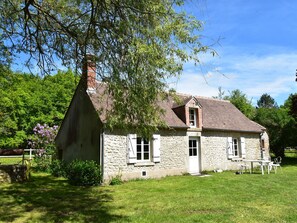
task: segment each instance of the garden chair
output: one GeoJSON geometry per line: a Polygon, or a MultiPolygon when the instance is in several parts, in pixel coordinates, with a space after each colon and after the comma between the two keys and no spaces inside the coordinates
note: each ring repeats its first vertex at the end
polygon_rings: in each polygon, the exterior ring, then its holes
{"type": "Polygon", "coordinates": [[[249,167],[249,165],[245,163],[240,163],[239,165],[240,169],[239,173],[240,171],[240,174],[243,174],[243,169],[245,172],[246,174],[246,172],[249,167]]]}
{"type": "Polygon", "coordinates": [[[276,158],[275,157],[274,162],[269,163],[269,167],[271,171],[273,167],[275,174],[277,171],[278,166],[281,170],[282,172],[281,164],[280,166],[282,159],[280,156],[276,158]]]}

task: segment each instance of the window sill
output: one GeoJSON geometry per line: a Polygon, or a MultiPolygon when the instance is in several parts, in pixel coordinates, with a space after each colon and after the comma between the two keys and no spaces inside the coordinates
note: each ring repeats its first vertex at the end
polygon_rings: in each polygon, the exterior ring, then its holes
{"type": "Polygon", "coordinates": [[[239,157],[235,157],[231,159],[231,161],[236,162],[243,161],[243,158],[239,157]]]}
{"type": "Polygon", "coordinates": [[[149,162],[143,162],[135,163],[134,165],[135,167],[148,166],[155,166],[155,163],[153,162],[151,162],[147,161],[149,162]]]}

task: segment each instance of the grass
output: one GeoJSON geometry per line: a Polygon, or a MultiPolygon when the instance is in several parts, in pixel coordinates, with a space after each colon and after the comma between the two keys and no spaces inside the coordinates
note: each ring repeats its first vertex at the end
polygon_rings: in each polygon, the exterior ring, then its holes
{"type": "MultiPolygon", "coordinates": [[[[22,157],[9,157],[1,158],[0,156],[0,164],[2,165],[17,164],[22,164],[22,157]]],[[[29,156],[25,156],[25,159],[29,159],[29,156]]]]}
{"type": "Polygon", "coordinates": [[[212,173],[210,177],[184,176],[167,177],[159,180],[141,180],[127,182],[121,185],[113,186],[89,187],[80,187],[70,186],[64,178],[56,178],[44,173],[34,173],[30,181],[22,184],[0,184],[0,222],[229,222],[296,222],[297,216],[297,154],[290,154],[290,156],[284,159],[283,172],[273,173],[269,175],[249,174],[235,175],[234,172],[212,173]]]}

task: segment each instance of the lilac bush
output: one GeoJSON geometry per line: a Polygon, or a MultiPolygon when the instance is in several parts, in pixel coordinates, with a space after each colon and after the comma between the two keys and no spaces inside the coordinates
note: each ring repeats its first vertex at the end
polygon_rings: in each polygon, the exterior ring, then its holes
{"type": "Polygon", "coordinates": [[[46,170],[48,167],[50,163],[50,157],[55,154],[55,147],[54,140],[57,134],[58,130],[58,126],[52,126],[52,127],[46,124],[42,124],[44,125],[38,123],[35,127],[34,126],[33,133],[34,133],[31,139],[28,143],[29,148],[35,149],[35,163],[36,161],[38,167],[42,170],[46,170]]]}

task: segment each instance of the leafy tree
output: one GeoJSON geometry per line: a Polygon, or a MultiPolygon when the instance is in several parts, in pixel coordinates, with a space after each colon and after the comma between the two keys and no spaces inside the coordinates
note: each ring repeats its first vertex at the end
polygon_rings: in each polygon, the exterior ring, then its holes
{"type": "Polygon", "coordinates": [[[219,87],[218,90],[218,96],[214,96],[213,98],[222,100],[223,98],[224,100],[225,91],[222,90],[222,87],[219,87]]]}
{"type": "Polygon", "coordinates": [[[296,121],[297,119],[297,94],[290,94],[290,95],[286,101],[285,102],[283,107],[286,108],[290,115],[294,117],[296,121]]]}
{"type": "Polygon", "coordinates": [[[257,106],[260,108],[275,108],[277,107],[277,103],[275,101],[269,94],[265,93],[266,94],[263,94],[257,102],[257,106]]]}
{"type": "Polygon", "coordinates": [[[288,134],[288,130],[293,121],[292,118],[285,109],[279,108],[266,108],[262,107],[264,108],[258,108],[255,115],[254,120],[255,121],[260,124],[264,126],[267,130],[269,136],[270,142],[270,150],[277,156],[284,156],[284,149],[285,147],[290,145],[291,143],[288,139],[290,134],[288,134]]]}
{"type": "Polygon", "coordinates": [[[251,101],[249,100],[248,99],[246,95],[238,89],[236,89],[231,92],[229,96],[225,96],[224,99],[227,100],[228,100],[234,105],[244,114],[249,118],[253,118],[255,114],[255,109],[252,105],[251,101]]]}
{"type": "Polygon", "coordinates": [[[114,109],[110,112],[109,127],[119,126],[123,128],[130,128],[132,123],[137,123],[136,131],[147,136],[158,128],[162,122],[160,117],[161,109],[156,106],[156,101],[167,89],[166,79],[170,77],[181,74],[184,62],[191,60],[195,63],[199,63],[198,55],[202,52],[209,52],[216,54],[201,42],[202,23],[192,16],[188,15],[178,8],[183,5],[184,0],[128,0],[124,1],[118,0],[82,0],[78,1],[70,0],[59,1],[51,0],[32,1],[14,0],[1,0],[0,5],[1,14],[0,21],[0,40],[12,54],[21,52],[29,56],[29,63],[35,60],[43,70],[49,72],[58,60],[65,66],[81,67],[81,61],[90,53],[94,55],[101,79],[108,83],[108,91],[114,99],[114,109]]]}
{"type": "Polygon", "coordinates": [[[64,72],[60,72],[56,75],[50,76],[43,78],[29,74],[14,73],[4,67],[0,72],[0,138],[0,147],[13,148],[20,146],[26,146],[26,141],[37,123],[47,123],[51,125],[60,125],[61,122],[68,107],[76,85],[75,82],[75,75],[70,71],[64,72]]]}

